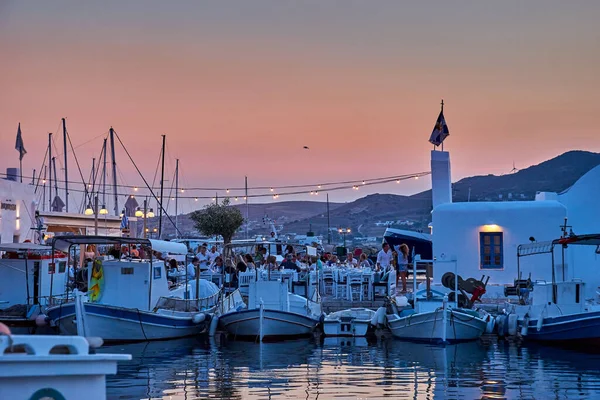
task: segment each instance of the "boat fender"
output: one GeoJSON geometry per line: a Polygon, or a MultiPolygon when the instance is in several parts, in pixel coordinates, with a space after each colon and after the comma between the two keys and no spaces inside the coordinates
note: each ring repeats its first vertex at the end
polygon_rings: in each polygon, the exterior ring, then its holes
{"type": "Polygon", "coordinates": [[[496,321],[494,317],[489,314],[487,314],[486,321],[487,321],[486,328],[486,333],[490,334],[493,333],[495,326],[496,321]]]}
{"type": "Polygon", "coordinates": [[[397,296],[396,299],[396,303],[398,307],[406,307],[408,304],[408,298],[405,296],[397,296]]]}
{"type": "Polygon", "coordinates": [[[508,335],[511,336],[516,336],[517,332],[518,317],[517,314],[510,314],[508,317],[508,335]]]}
{"type": "Polygon", "coordinates": [[[40,327],[44,326],[48,324],[48,317],[44,314],[40,314],[35,318],[35,322],[38,327],[40,327]]]}
{"type": "Polygon", "coordinates": [[[210,337],[214,337],[216,333],[217,330],[219,317],[216,315],[215,314],[212,318],[209,329],[209,335],[210,337]]]}
{"type": "Polygon", "coordinates": [[[505,322],[507,318],[506,315],[502,314],[503,315],[498,315],[496,319],[497,331],[499,337],[504,337],[504,328],[505,322]]]}
{"type": "Polygon", "coordinates": [[[376,325],[383,326],[385,325],[386,321],[386,308],[384,307],[379,307],[376,312],[376,314],[374,318],[376,318],[376,325]]]}
{"type": "Polygon", "coordinates": [[[521,336],[527,336],[528,332],[528,328],[530,319],[529,316],[525,316],[525,317],[522,322],[521,331],[521,336]]]}
{"type": "Polygon", "coordinates": [[[204,322],[206,318],[206,314],[204,313],[200,313],[193,315],[192,320],[192,321],[194,324],[198,324],[204,322]]]}
{"type": "Polygon", "coordinates": [[[543,317],[544,316],[540,315],[537,321],[536,327],[538,332],[541,330],[543,323],[543,317]]]}

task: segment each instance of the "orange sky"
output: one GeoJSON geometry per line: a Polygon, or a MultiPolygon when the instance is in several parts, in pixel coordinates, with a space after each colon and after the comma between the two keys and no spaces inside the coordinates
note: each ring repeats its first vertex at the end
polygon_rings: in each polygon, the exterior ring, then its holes
{"type": "MultiPolygon", "coordinates": [[[[429,170],[429,145],[427,141],[439,110],[439,99],[445,98],[445,114],[451,132],[445,147],[452,152],[453,179],[476,174],[501,173],[535,164],[571,149],[600,151],[597,119],[600,57],[599,2],[534,1],[421,3],[350,1],[248,1],[180,2],[137,1],[82,4],[76,1],[0,2],[0,128],[2,168],[18,165],[18,154],[13,147],[17,124],[21,122],[27,152],[23,165],[27,176],[42,163],[48,132],[58,132],[61,117],[65,117],[75,146],[89,141],[114,126],[148,179],[153,180],[162,133],[167,133],[168,176],[172,175],[175,157],[181,158],[183,186],[242,186],[245,174],[252,185],[273,185],[370,178],[429,170]]],[[[423,180],[331,193],[331,201],[349,201],[370,192],[412,193],[429,188],[430,180],[423,180]]],[[[98,138],[76,149],[86,177],[93,157],[98,157],[102,139],[98,138]]],[[[117,153],[121,183],[141,183],[122,151],[117,153]]],[[[69,174],[74,181],[78,175],[71,158],[69,174]]]]}

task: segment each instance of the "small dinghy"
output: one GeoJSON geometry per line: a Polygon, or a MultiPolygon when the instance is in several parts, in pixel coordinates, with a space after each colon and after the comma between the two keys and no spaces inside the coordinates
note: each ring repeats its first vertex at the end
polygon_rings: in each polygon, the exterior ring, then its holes
{"type": "Polygon", "coordinates": [[[328,314],[324,319],[323,324],[323,328],[325,336],[344,336],[357,337],[365,336],[371,325],[371,322],[377,313],[372,310],[361,308],[352,308],[328,314]]]}

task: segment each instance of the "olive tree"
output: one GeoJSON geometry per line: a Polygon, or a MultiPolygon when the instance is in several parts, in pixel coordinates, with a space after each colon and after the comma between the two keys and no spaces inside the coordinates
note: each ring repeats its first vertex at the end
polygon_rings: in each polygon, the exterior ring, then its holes
{"type": "MultiPolygon", "coordinates": [[[[203,209],[192,212],[190,216],[191,220],[194,221],[195,227],[202,235],[213,236],[219,235],[223,237],[224,245],[230,244],[235,234],[245,221],[240,210],[236,207],[230,205],[229,199],[224,199],[221,204],[216,203],[207,205],[203,209]]],[[[227,257],[228,253],[223,256],[227,257]]]]}

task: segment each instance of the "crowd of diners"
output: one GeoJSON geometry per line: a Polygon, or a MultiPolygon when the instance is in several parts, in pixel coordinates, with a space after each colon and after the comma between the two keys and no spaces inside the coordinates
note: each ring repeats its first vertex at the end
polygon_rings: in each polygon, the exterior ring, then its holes
{"type": "Polygon", "coordinates": [[[258,269],[274,271],[287,270],[294,270],[300,273],[315,270],[322,272],[324,268],[330,267],[367,270],[374,272],[377,281],[387,280],[390,271],[396,270],[396,283],[402,282],[401,293],[406,292],[406,283],[410,250],[406,243],[396,246],[392,249],[388,243],[383,243],[382,247],[375,257],[370,258],[360,248],[348,249],[345,256],[341,257],[331,252],[319,251],[317,256],[310,256],[305,252],[299,252],[291,245],[286,245],[282,252],[283,260],[279,263],[275,255],[269,254],[265,246],[257,245],[253,254],[248,253],[236,254],[225,260],[217,246],[213,245],[209,249],[207,244],[200,245],[196,250],[195,255],[185,268],[174,260],[167,260],[166,263],[170,277],[194,279],[202,272],[207,272],[213,274],[229,274],[233,276],[232,283],[237,283],[237,274],[258,269]]]}
{"type": "MultiPolygon", "coordinates": [[[[257,245],[253,254],[247,253],[237,254],[225,259],[215,244],[209,247],[206,243],[199,245],[187,266],[181,264],[174,258],[165,257],[160,253],[152,251],[152,258],[164,261],[170,284],[175,284],[178,280],[187,279],[194,279],[203,272],[208,272],[212,274],[227,274],[234,276],[233,283],[237,282],[237,274],[258,269],[274,271],[285,270],[294,270],[298,272],[303,272],[315,270],[322,272],[324,268],[330,267],[367,270],[374,272],[377,281],[387,280],[390,271],[396,270],[396,283],[402,281],[402,288],[401,292],[405,292],[410,250],[406,243],[396,246],[392,249],[390,245],[384,242],[381,249],[376,256],[369,257],[361,248],[347,249],[346,255],[341,257],[331,252],[326,252],[319,249],[317,255],[312,256],[304,252],[297,252],[293,245],[286,245],[282,252],[283,260],[279,263],[275,255],[269,254],[265,246],[257,245]]],[[[105,254],[116,258],[139,259],[149,259],[149,249],[134,244],[129,246],[106,248],[105,254]]],[[[79,280],[86,282],[84,277],[77,279],[78,268],[76,264],[83,265],[92,260],[101,252],[93,245],[88,245],[81,257],[80,263],[72,262],[69,269],[69,280],[79,280]]]]}

